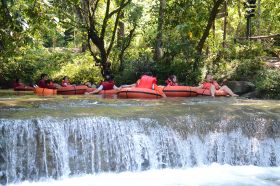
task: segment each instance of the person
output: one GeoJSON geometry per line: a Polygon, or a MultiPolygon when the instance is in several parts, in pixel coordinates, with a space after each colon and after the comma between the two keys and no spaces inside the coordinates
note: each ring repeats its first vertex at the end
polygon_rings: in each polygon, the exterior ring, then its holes
{"type": "Polygon", "coordinates": [[[142,75],[140,79],[138,79],[136,83],[128,85],[123,85],[119,87],[122,88],[127,88],[131,87],[144,88],[153,89],[154,91],[155,87],[156,83],[157,85],[157,81],[156,77],[154,77],[150,75],[147,74],[149,73],[144,73],[146,74],[142,75]]]}
{"type": "Polygon", "coordinates": [[[211,74],[207,74],[205,80],[202,84],[197,87],[198,88],[206,89],[210,90],[210,93],[212,97],[215,97],[215,94],[216,90],[222,90],[226,92],[231,96],[235,96],[234,97],[238,96],[237,94],[233,93],[233,92],[230,88],[225,85],[221,86],[214,80],[212,75],[211,74]]]}
{"type": "Polygon", "coordinates": [[[87,92],[84,94],[96,94],[100,92],[102,90],[109,90],[118,89],[116,90],[120,89],[115,85],[114,79],[113,81],[113,76],[112,76],[108,74],[105,76],[105,80],[101,82],[99,87],[95,90],[91,92],[87,92]]]}
{"type": "Polygon", "coordinates": [[[23,83],[22,83],[20,78],[16,78],[14,83],[13,84],[13,88],[16,90],[20,89],[31,90],[33,89],[33,87],[26,85],[23,83]]]}
{"type": "Polygon", "coordinates": [[[41,74],[41,79],[39,80],[38,85],[40,88],[44,88],[55,89],[62,87],[61,86],[52,82],[53,81],[48,80],[48,75],[46,74],[41,74]]]}
{"type": "Polygon", "coordinates": [[[162,89],[157,86],[157,78],[148,74],[149,73],[145,73],[145,74],[141,76],[141,77],[136,83],[129,85],[123,85],[119,88],[127,88],[132,87],[141,88],[145,88],[155,90],[159,92],[163,97],[167,97],[166,96],[163,92],[162,89]]]}
{"type": "Polygon", "coordinates": [[[71,85],[67,76],[64,76],[62,81],[61,86],[64,87],[71,86],[71,85]]]}
{"type": "Polygon", "coordinates": [[[83,84],[89,88],[96,88],[96,85],[95,84],[90,82],[85,82],[87,83],[83,84]]]}
{"type": "Polygon", "coordinates": [[[166,86],[178,86],[177,79],[178,78],[174,75],[171,75],[171,77],[170,75],[166,81],[165,80],[166,86]]]}
{"type": "Polygon", "coordinates": [[[23,83],[22,83],[20,78],[16,78],[14,83],[13,84],[13,88],[21,87],[25,87],[27,86],[23,83]]]}

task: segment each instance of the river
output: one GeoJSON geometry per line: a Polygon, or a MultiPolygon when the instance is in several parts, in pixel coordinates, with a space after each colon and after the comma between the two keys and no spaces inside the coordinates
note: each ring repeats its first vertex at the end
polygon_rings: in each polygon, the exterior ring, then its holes
{"type": "Polygon", "coordinates": [[[212,98],[206,97],[184,98],[170,98],[155,100],[104,99],[97,96],[59,96],[47,98],[30,95],[15,96],[11,95],[1,95],[0,103],[0,183],[11,185],[135,185],[172,185],[176,186],[191,185],[280,185],[280,101],[264,100],[250,100],[239,98],[212,98]]]}

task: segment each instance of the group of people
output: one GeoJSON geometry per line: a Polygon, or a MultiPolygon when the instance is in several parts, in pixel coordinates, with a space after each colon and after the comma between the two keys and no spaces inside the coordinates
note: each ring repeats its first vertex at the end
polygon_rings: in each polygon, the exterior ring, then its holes
{"type": "MultiPolygon", "coordinates": [[[[106,75],[105,77],[105,81],[104,81],[100,84],[99,88],[91,92],[85,93],[88,94],[95,94],[101,91],[101,90],[105,90],[118,89],[131,87],[144,88],[152,89],[161,92],[163,96],[165,95],[162,91],[162,89],[157,86],[157,78],[147,74],[144,74],[136,83],[129,85],[123,85],[119,87],[116,86],[114,81],[113,80],[110,75],[106,75]]],[[[197,88],[210,90],[211,97],[215,97],[215,92],[218,90],[224,91],[229,94],[229,95],[234,97],[239,96],[233,92],[229,87],[225,85],[221,86],[214,80],[212,75],[211,74],[207,74],[205,79],[203,83],[200,84],[197,88]]],[[[174,74],[168,77],[168,78],[165,82],[167,87],[168,86],[178,86],[177,78],[174,74]]]]}
{"type": "MultiPolygon", "coordinates": [[[[141,77],[136,83],[129,85],[123,85],[119,87],[116,86],[112,75],[108,74],[105,77],[104,81],[101,82],[98,88],[91,92],[86,92],[86,94],[96,94],[100,92],[102,90],[109,90],[116,89],[118,90],[122,88],[134,87],[152,89],[162,93],[163,97],[165,95],[162,91],[162,89],[157,86],[157,78],[149,74],[145,74],[141,76],[141,77]]],[[[210,90],[210,92],[211,96],[215,97],[215,93],[217,90],[221,90],[226,92],[231,96],[239,96],[233,92],[230,88],[225,85],[221,86],[214,80],[212,75],[208,74],[205,79],[197,88],[205,89],[210,90]]],[[[41,88],[57,89],[63,87],[72,86],[70,83],[69,78],[65,75],[62,80],[61,85],[54,83],[50,80],[49,79],[47,74],[42,74],[40,79],[37,86],[41,88]]],[[[178,86],[177,78],[174,74],[168,77],[168,78],[165,82],[167,87],[168,86],[178,86]]],[[[18,86],[23,86],[24,84],[20,82],[18,78],[14,84],[14,88],[18,86]]],[[[92,86],[87,83],[86,86],[92,86]]]]}

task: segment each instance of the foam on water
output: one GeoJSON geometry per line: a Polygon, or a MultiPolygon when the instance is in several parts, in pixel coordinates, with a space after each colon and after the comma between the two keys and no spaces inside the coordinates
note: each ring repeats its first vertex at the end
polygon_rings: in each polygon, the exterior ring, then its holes
{"type": "Polygon", "coordinates": [[[280,184],[280,167],[271,167],[241,166],[236,166],[213,164],[211,165],[192,168],[178,169],[174,169],[152,170],[140,172],[106,173],[91,175],[83,175],[72,177],[63,178],[59,180],[53,180],[51,179],[38,182],[24,182],[16,184],[10,184],[7,186],[78,186],[76,185],[83,186],[174,186],[213,185],[217,186],[221,185],[234,186],[250,186],[248,185],[260,186],[264,185],[269,186],[276,186],[280,184]]]}

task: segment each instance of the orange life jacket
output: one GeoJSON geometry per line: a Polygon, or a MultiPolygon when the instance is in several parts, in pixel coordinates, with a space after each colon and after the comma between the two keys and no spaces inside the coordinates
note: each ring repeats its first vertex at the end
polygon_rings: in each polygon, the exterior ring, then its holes
{"type": "Polygon", "coordinates": [[[113,81],[104,81],[102,82],[101,83],[102,87],[103,85],[103,90],[112,90],[115,84],[115,82],[113,81]]]}
{"type": "Polygon", "coordinates": [[[153,84],[156,84],[157,83],[157,79],[156,78],[151,76],[143,75],[140,80],[138,84],[137,83],[136,87],[141,88],[146,88],[151,89],[153,88],[153,84]]]}
{"type": "Polygon", "coordinates": [[[203,85],[203,89],[210,89],[212,84],[213,85],[214,85],[216,90],[218,90],[220,88],[219,84],[215,81],[211,82],[204,82],[203,85]]]}

